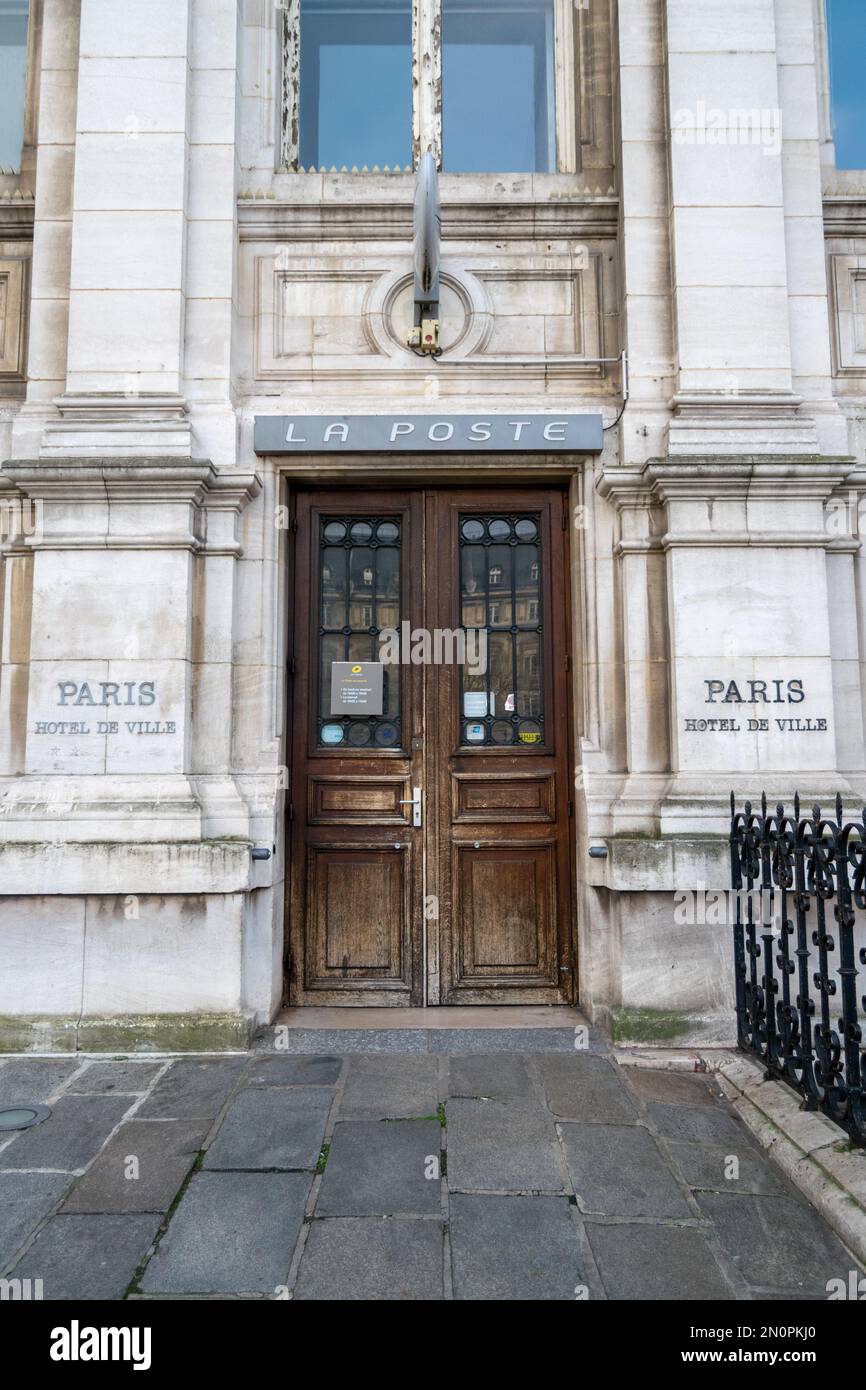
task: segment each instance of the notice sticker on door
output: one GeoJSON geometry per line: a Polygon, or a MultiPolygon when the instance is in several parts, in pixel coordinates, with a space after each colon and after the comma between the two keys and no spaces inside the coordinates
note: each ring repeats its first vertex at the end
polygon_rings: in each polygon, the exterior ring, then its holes
{"type": "Polygon", "coordinates": [[[464,692],[464,706],[463,713],[466,718],[477,718],[485,716],[488,712],[492,714],[495,713],[495,693],[490,693],[488,710],[488,697],[486,692],[464,692]]]}
{"type": "Polygon", "coordinates": [[[376,662],[333,662],[331,668],[331,715],[381,715],[383,711],[383,664],[376,662]]]}
{"type": "Polygon", "coordinates": [[[485,725],[482,723],[471,723],[466,726],[466,738],[468,742],[483,742],[485,737],[485,725]]]}

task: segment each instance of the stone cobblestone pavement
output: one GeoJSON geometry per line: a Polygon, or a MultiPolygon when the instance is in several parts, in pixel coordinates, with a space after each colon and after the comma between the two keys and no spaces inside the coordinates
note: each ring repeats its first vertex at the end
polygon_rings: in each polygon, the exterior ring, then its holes
{"type": "Polygon", "coordinates": [[[846,1277],[857,1261],[768,1159],[707,1075],[620,1067],[596,1042],[588,1052],[556,1051],[549,1036],[539,1040],[545,1050],[483,1050],[485,1034],[448,1035],[447,1050],[337,1054],[252,1052],[247,1056],[48,1060],[16,1057],[0,1061],[0,1104],[47,1102],[53,1114],[43,1125],[0,1140],[0,1277],[41,1280],[45,1299],[200,1298],[290,1298],[308,1300],[826,1299],[827,1280],[846,1277]]]}

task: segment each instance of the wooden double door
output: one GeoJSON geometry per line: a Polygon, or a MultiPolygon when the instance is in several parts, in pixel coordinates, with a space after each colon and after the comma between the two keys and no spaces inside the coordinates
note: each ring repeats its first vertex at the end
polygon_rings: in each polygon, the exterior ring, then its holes
{"type": "Polygon", "coordinates": [[[290,708],[292,744],[287,966],[289,1003],[310,1005],[553,1004],[574,1001],[571,758],[569,752],[568,584],[566,498],[559,489],[511,488],[494,490],[298,491],[294,503],[294,585],[290,708]],[[382,688],[349,712],[334,713],[336,682],[354,669],[364,681],[381,661],[382,688]]]}

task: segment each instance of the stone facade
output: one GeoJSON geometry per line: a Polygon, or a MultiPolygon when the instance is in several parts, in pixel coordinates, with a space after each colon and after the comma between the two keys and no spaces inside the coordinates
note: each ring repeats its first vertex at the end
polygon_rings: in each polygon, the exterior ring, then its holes
{"type": "MultiPolygon", "coordinates": [[[[294,11],[254,0],[33,0],[25,143],[20,172],[0,174],[0,1005],[2,1047],[133,1046],[135,1039],[226,1043],[273,1016],[283,997],[288,576],[285,512],[296,479],[369,480],[369,459],[257,457],[252,442],[256,415],[601,411],[607,427],[602,455],[567,460],[571,492],[577,941],[582,1007],[626,1036],[730,1036],[734,1022],[727,925],[678,921],[675,893],[726,888],[728,791],[826,801],[840,788],[853,806],[865,796],[866,584],[858,507],[866,481],[866,187],[833,167],[822,0],[601,0],[589,7],[557,5],[557,173],[443,176],[442,361],[419,360],[404,346],[411,313],[412,173],[293,169],[290,52],[294,11]]],[[[419,480],[563,479],[562,458],[416,460],[419,480]]],[[[405,460],[383,458],[375,473],[405,478],[405,460]]]]}

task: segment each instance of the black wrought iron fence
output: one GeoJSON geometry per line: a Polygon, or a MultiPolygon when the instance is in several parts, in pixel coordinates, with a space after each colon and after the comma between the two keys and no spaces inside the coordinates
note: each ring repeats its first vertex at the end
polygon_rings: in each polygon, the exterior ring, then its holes
{"type": "MultiPolygon", "coordinates": [[[[762,795],[760,813],[747,800],[739,812],[732,792],[730,841],[738,1046],[762,1059],[768,1076],[784,1080],[803,1096],[806,1109],[821,1109],[859,1144],[866,1144],[866,1062],[858,1013],[857,964],[866,965],[866,924],[866,809],[856,819],[845,822],[841,796],[836,796],[835,819],[824,817],[818,805],[802,817],[798,794],[789,816],[781,803],[768,814],[766,794],[762,795]]],[[[866,995],[858,1003],[866,1012],[866,995]]]]}

